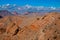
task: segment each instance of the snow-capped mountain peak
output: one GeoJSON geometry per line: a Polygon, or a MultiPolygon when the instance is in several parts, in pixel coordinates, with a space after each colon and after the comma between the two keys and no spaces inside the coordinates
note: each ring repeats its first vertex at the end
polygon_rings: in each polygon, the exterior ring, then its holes
{"type": "Polygon", "coordinates": [[[3,10],[1,9],[12,11],[12,12],[15,11],[19,13],[30,12],[47,12],[56,11],[60,12],[60,8],[52,7],[54,6],[49,7],[41,6],[32,6],[28,4],[27,4],[24,6],[18,6],[15,4],[9,4],[9,3],[5,5],[0,5],[0,10],[3,10]]]}

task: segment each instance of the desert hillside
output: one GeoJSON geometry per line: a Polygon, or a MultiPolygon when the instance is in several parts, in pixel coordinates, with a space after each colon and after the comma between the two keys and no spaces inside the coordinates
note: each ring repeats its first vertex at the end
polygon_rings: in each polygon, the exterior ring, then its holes
{"type": "Polygon", "coordinates": [[[16,15],[10,16],[0,17],[0,40],[60,40],[60,13],[56,12],[52,12],[50,13],[45,14],[47,15],[43,15],[41,16],[40,14],[36,14],[22,15],[18,15],[20,16],[16,15]]]}

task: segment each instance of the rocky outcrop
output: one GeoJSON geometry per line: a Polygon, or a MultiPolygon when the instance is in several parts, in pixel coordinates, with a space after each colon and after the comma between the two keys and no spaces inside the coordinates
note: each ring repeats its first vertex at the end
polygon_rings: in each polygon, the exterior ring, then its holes
{"type": "Polygon", "coordinates": [[[16,16],[11,16],[0,19],[0,27],[1,25],[0,30],[1,28],[0,33],[1,31],[0,39],[3,40],[60,40],[60,13],[53,12],[48,14],[47,14],[43,16],[42,17],[37,15],[38,16],[33,16],[29,17],[25,16],[26,17],[16,16]],[[4,22],[3,20],[4,18],[4,22]],[[7,21],[7,19],[8,19],[8,20],[7,21]]]}

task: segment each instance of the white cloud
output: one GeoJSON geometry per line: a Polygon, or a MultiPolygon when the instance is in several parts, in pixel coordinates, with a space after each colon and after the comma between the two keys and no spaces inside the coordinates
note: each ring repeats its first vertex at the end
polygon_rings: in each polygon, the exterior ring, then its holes
{"type": "Polygon", "coordinates": [[[6,4],[6,6],[10,6],[10,4],[6,4]]]}
{"type": "Polygon", "coordinates": [[[30,8],[33,6],[26,4],[25,7],[30,8]]]}
{"type": "Polygon", "coordinates": [[[18,7],[18,10],[22,10],[22,8],[18,7]]]}
{"type": "Polygon", "coordinates": [[[52,6],[50,7],[53,11],[54,10],[57,8],[52,6]]]}

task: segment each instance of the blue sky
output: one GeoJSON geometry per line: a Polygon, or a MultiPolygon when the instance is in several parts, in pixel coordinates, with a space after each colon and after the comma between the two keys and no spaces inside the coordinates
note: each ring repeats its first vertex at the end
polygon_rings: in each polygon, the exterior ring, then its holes
{"type": "Polygon", "coordinates": [[[9,4],[16,4],[22,6],[26,5],[26,4],[34,6],[43,6],[50,7],[48,6],[60,7],[60,0],[0,0],[0,5],[9,4]]]}

